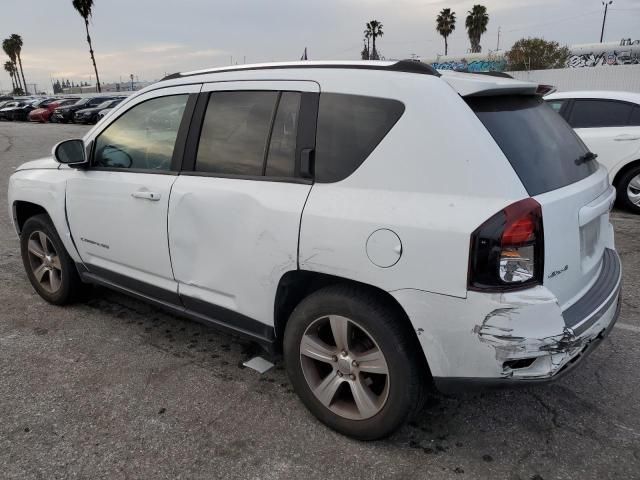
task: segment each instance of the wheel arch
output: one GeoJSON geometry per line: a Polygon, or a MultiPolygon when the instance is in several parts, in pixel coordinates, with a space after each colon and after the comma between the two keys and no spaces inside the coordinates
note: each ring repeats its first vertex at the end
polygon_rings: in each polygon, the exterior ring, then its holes
{"type": "Polygon", "coordinates": [[[305,270],[294,270],[285,273],[280,279],[276,292],[274,307],[274,330],[277,348],[281,350],[286,325],[291,314],[297,305],[305,298],[316,291],[328,286],[337,285],[352,285],[366,292],[374,293],[379,299],[395,311],[399,319],[409,331],[414,347],[418,353],[417,357],[423,362],[423,366],[430,376],[429,363],[418,339],[416,331],[407,313],[398,301],[388,292],[378,287],[343,277],[305,270]]]}
{"type": "Polygon", "coordinates": [[[640,158],[627,163],[623,166],[616,172],[612,181],[612,184],[617,188],[618,184],[623,176],[631,169],[636,167],[640,167],[640,158]]]}
{"type": "Polygon", "coordinates": [[[28,219],[36,215],[45,214],[50,218],[52,217],[47,210],[41,205],[31,202],[23,200],[15,200],[12,205],[12,211],[14,224],[18,234],[21,234],[24,224],[28,219]]]}

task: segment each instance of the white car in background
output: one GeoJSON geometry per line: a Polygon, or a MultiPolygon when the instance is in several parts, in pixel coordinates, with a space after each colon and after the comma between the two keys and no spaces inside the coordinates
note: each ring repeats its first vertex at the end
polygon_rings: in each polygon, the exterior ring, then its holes
{"type": "Polygon", "coordinates": [[[567,120],[591,151],[598,155],[597,160],[608,169],[611,181],[617,190],[617,198],[620,205],[633,212],[640,214],[640,93],[605,91],[575,91],[554,93],[545,97],[546,101],[567,120]]]}

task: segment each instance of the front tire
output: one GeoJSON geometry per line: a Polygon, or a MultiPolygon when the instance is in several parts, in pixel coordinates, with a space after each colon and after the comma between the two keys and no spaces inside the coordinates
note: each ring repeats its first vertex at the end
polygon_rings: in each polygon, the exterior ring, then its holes
{"type": "Polygon", "coordinates": [[[362,440],[373,440],[388,436],[405,422],[421,406],[425,385],[426,369],[413,334],[395,309],[381,300],[375,292],[349,285],[335,285],[319,290],[303,300],[294,310],[286,326],[283,345],[286,368],[294,389],[308,409],[322,422],[340,433],[362,440]]]}
{"type": "Polygon", "coordinates": [[[617,189],[617,197],[624,208],[633,213],[640,214],[640,164],[628,170],[620,179],[616,187],[617,189]]]}
{"type": "Polygon", "coordinates": [[[74,263],[64,247],[48,215],[41,214],[28,218],[23,227],[20,238],[22,260],[28,277],[32,285],[38,294],[49,303],[63,305],[71,302],[85,289],[81,281],[74,263]]]}

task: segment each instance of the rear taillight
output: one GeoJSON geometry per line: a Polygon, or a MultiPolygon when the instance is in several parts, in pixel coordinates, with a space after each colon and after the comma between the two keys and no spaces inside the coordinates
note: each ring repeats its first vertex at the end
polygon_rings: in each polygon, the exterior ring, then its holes
{"type": "Polygon", "coordinates": [[[468,289],[480,291],[500,291],[521,289],[542,283],[544,245],[541,205],[532,198],[528,198],[510,205],[490,218],[474,231],[471,236],[468,289]]]}

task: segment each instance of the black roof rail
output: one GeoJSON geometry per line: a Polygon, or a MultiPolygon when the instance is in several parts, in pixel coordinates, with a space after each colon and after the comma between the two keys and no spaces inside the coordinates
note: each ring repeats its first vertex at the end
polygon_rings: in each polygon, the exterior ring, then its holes
{"type": "Polygon", "coordinates": [[[281,65],[256,65],[243,67],[223,68],[209,71],[205,70],[188,74],[184,74],[177,72],[164,77],[161,81],[207,74],[242,71],[259,70],[292,69],[312,69],[316,68],[325,69],[355,69],[376,70],[402,72],[431,75],[439,77],[440,73],[431,66],[422,62],[414,60],[401,60],[389,65],[369,64],[360,64],[356,63],[350,64],[333,64],[329,63],[323,64],[305,64],[303,61],[297,64],[281,65]]]}

